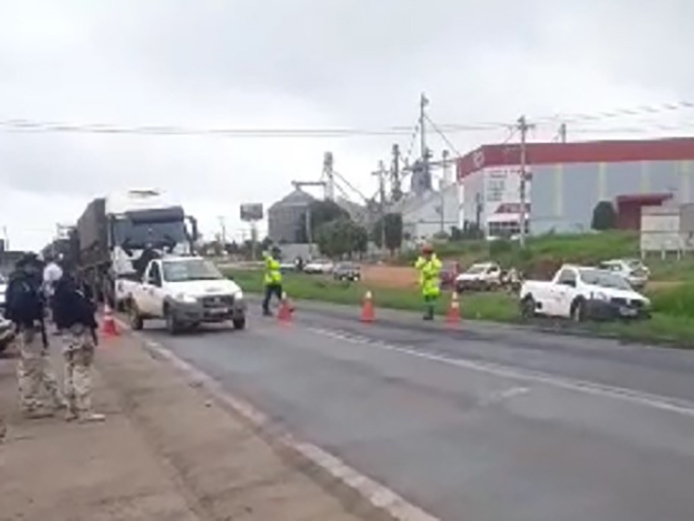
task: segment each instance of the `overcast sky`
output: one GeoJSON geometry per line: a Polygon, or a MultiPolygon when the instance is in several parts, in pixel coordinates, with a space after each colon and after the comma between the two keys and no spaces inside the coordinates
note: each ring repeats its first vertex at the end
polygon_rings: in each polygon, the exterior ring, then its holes
{"type": "MultiPolygon", "coordinates": [[[[217,0],[0,0],[0,120],[12,119],[126,125],[174,125],[195,128],[354,128],[371,130],[416,123],[419,93],[427,92],[431,119],[440,124],[512,123],[522,113],[541,122],[531,139],[553,139],[559,122],[542,119],[557,113],[592,113],[644,105],[653,106],[694,98],[694,76],[687,53],[694,47],[694,3],[690,0],[523,0],[217,0]]],[[[334,152],[336,169],[367,193],[375,190],[374,170],[379,159],[387,159],[394,139],[407,151],[409,137],[294,138],[272,139],[0,132],[0,227],[6,225],[13,248],[39,248],[51,238],[57,222],[73,223],[89,200],[121,188],[154,187],[174,192],[200,220],[208,237],[217,230],[217,216],[225,216],[231,234],[239,234],[238,205],[243,202],[271,203],[289,191],[292,179],[318,179],[325,150],[334,152]]],[[[616,137],[621,127],[644,129],[629,137],[692,132],[694,109],[569,124],[569,139],[616,137]]],[[[505,139],[509,131],[499,128],[491,131],[449,133],[450,140],[462,154],[481,144],[505,139]]],[[[429,141],[437,156],[445,146],[434,134],[429,141]]]]}

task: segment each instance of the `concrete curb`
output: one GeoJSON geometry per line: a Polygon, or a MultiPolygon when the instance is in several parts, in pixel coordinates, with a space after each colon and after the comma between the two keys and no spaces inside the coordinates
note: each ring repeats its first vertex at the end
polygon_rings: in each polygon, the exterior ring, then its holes
{"type": "MultiPolygon", "coordinates": [[[[239,417],[252,428],[267,442],[280,453],[299,463],[302,470],[306,471],[328,490],[339,498],[357,513],[366,514],[375,520],[394,521],[440,521],[405,499],[390,489],[353,469],[341,460],[313,444],[299,440],[280,426],[273,424],[268,416],[244,400],[231,395],[215,380],[158,343],[147,339],[137,331],[131,334],[142,343],[142,347],[155,358],[169,363],[187,379],[190,385],[201,389],[227,411],[239,417]]],[[[118,320],[121,329],[131,330],[126,324],[118,320]]]]}

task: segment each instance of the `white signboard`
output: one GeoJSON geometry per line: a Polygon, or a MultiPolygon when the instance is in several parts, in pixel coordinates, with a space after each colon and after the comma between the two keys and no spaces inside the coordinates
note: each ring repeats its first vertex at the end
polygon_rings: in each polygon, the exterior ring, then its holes
{"type": "MultiPolygon", "coordinates": [[[[489,168],[484,171],[484,198],[485,212],[488,219],[497,214],[514,214],[519,215],[521,206],[521,179],[519,166],[509,166],[505,167],[489,168]]],[[[526,207],[529,207],[530,197],[531,180],[526,178],[525,195],[526,207]]]]}

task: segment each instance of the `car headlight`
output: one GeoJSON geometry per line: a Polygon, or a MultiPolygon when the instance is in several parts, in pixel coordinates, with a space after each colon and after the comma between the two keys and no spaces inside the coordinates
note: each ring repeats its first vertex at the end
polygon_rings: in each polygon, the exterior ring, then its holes
{"type": "Polygon", "coordinates": [[[606,293],[600,292],[594,292],[592,295],[594,300],[595,299],[598,300],[607,301],[610,299],[609,298],[606,293]]]}
{"type": "Polygon", "coordinates": [[[197,303],[198,299],[194,296],[184,293],[180,293],[176,295],[175,294],[174,299],[179,302],[192,304],[193,303],[197,303]]]}
{"type": "Polygon", "coordinates": [[[238,301],[243,299],[243,292],[240,290],[234,294],[234,299],[238,301]]]}

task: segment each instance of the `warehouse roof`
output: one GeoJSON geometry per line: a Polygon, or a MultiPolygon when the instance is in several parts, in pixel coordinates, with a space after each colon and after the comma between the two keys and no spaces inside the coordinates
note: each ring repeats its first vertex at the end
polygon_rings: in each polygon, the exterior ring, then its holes
{"type": "MultiPolygon", "coordinates": [[[[665,161],[694,160],[694,138],[685,137],[651,140],[594,141],[586,142],[558,143],[528,143],[526,150],[527,164],[532,165],[583,163],[605,163],[643,161],[665,161]]],[[[460,180],[476,171],[489,167],[520,165],[520,146],[516,144],[495,144],[482,146],[457,160],[457,176],[460,180]]]]}

